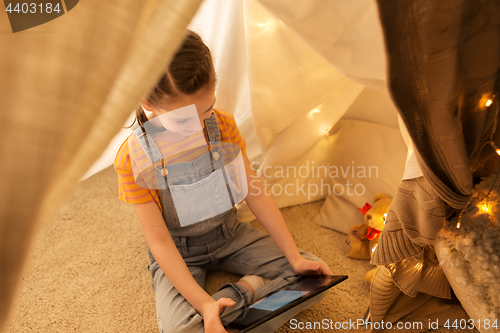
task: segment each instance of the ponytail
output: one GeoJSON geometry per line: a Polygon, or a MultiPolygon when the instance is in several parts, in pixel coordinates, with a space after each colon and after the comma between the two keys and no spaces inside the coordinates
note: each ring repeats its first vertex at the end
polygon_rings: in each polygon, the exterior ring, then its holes
{"type": "Polygon", "coordinates": [[[146,115],[141,105],[140,104],[136,107],[135,112],[136,116],[133,123],[129,126],[123,128],[132,128],[136,121],[137,121],[140,127],[145,131],[144,126],[145,123],[149,120],[146,115]]]}

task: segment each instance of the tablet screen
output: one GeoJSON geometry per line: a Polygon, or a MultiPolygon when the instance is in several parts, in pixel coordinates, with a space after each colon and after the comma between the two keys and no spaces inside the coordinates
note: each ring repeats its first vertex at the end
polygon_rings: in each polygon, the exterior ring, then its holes
{"type": "Polygon", "coordinates": [[[298,298],[309,293],[306,291],[285,290],[281,290],[276,293],[270,296],[258,301],[250,306],[250,308],[272,311],[276,310],[298,298]]]}
{"type": "Polygon", "coordinates": [[[246,308],[239,309],[221,318],[222,322],[226,328],[231,328],[243,332],[259,325],[269,320],[291,308],[339,283],[348,277],[344,275],[335,275],[331,276],[323,275],[312,275],[310,276],[303,276],[295,283],[286,286],[258,300],[246,308]]]}

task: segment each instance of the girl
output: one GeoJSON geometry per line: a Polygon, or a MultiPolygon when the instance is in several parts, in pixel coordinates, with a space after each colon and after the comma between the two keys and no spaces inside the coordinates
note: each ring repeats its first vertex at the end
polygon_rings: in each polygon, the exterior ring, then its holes
{"type": "Polygon", "coordinates": [[[245,153],[246,145],[231,114],[214,108],[216,77],[210,50],[196,33],[190,31],[160,80],[138,109],[132,133],[122,145],[117,153],[114,165],[119,177],[119,199],[133,204],[147,240],[150,262],[148,266],[152,279],[152,286],[155,293],[158,325],[161,332],[226,332],[219,317],[224,310],[229,313],[293,281],[298,275],[315,274],[331,275],[329,268],[321,259],[312,254],[297,248],[279,210],[258,179],[245,153]],[[268,234],[236,220],[235,204],[239,203],[237,192],[224,168],[225,158],[220,144],[234,145],[244,163],[243,186],[249,190],[245,198],[249,207],[268,232],[268,234]],[[207,271],[219,269],[244,275],[237,283],[226,283],[213,295],[208,295],[203,288],[207,271]],[[151,183],[156,180],[156,189],[146,185],[151,183]],[[142,109],[151,112],[149,119],[142,109]],[[179,193],[189,193],[183,198],[179,193]],[[148,162],[151,168],[143,168],[148,162]],[[143,153],[146,157],[136,157],[143,153]]]}

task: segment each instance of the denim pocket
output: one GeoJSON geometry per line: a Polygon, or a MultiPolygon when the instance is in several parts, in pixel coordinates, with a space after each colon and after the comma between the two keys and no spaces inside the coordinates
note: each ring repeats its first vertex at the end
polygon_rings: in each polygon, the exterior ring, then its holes
{"type": "Polygon", "coordinates": [[[227,173],[224,167],[222,167],[213,172],[217,174],[217,177],[212,184],[212,199],[214,200],[214,204],[216,208],[216,214],[218,215],[223,213],[227,211],[233,207],[228,190],[228,185],[234,199],[234,189],[232,183],[230,179],[227,175],[227,173]],[[228,183],[225,182],[227,178],[228,183]]]}
{"type": "Polygon", "coordinates": [[[200,222],[222,213],[232,208],[232,206],[223,176],[224,168],[220,168],[213,172],[208,176],[191,184],[183,185],[171,185],[170,188],[175,207],[179,220],[181,226],[185,226],[200,222]]]}

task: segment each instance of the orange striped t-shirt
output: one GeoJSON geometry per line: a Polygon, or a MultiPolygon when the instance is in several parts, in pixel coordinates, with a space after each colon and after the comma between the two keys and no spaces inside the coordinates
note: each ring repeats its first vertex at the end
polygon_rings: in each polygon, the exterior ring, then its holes
{"type": "MultiPolygon", "coordinates": [[[[161,207],[158,190],[145,188],[138,185],[135,180],[132,163],[136,163],[135,167],[136,171],[141,168],[141,163],[147,164],[145,153],[143,160],[135,157],[131,160],[131,154],[140,150],[141,148],[134,133],[131,133],[123,143],[118,151],[114,161],[114,167],[118,174],[118,179],[119,199],[129,203],[138,204],[150,202],[156,202],[161,211],[161,207]]],[[[214,108],[216,119],[220,130],[221,142],[233,143],[239,146],[243,155],[246,150],[246,143],[239,131],[233,115],[223,110],[214,108]]],[[[181,143],[186,146],[199,147],[206,146],[206,139],[201,135],[193,135],[189,142],[181,143]],[[201,139],[205,143],[199,143],[201,139]]],[[[149,176],[155,176],[154,169],[153,172],[149,172],[149,176]]],[[[164,147],[159,146],[160,151],[164,149],[164,147]]],[[[186,150],[187,151],[196,151],[196,149],[186,150]]],[[[171,164],[177,161],[170,161],[171,164]]]]}

